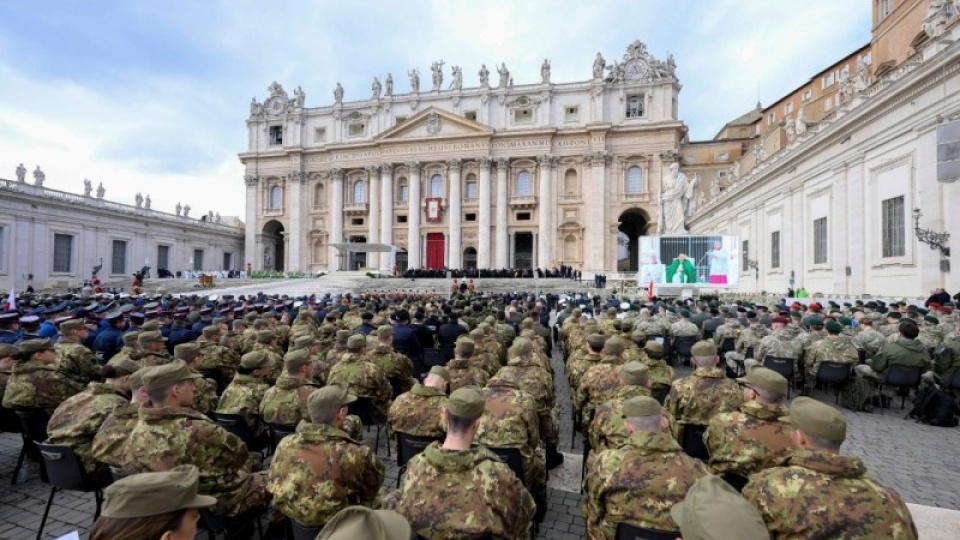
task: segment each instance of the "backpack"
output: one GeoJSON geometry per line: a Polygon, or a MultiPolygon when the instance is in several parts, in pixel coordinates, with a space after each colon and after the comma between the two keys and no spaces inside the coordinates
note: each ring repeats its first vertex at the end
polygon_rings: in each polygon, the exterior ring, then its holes
{"type": "Polygon", "coordinates": [[[842,392],[840,402],[843,407],[856,412],[862,411],[867,412],[872,412],[875,398],[879,395],[872,382],[860,377],[852,377],[842,392]]]}
{"type": "Polygon", "coordinates": [[[931,384],[918,393],[914,401],[914,406],[908,416],[926,424],[939,427],[956,427],[959,423],[960,406],[955,399],[936,385],[931,384]]]}

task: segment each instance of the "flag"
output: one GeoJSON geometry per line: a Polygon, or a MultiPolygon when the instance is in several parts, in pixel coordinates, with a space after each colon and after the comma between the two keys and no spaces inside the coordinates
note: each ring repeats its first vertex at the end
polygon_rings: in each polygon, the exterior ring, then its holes
{"type": "Polygon", "coordinates": [[[652,302],[654,297],[654,282],[652,279],[648,288],[648,301],[652,302]]]}
{"type": "Polygon", "coordinates": [[[11,287],[8,298],[4,306],[4,311],[16,311],[16,302],[15,291],[13,287],[11,287]]]}

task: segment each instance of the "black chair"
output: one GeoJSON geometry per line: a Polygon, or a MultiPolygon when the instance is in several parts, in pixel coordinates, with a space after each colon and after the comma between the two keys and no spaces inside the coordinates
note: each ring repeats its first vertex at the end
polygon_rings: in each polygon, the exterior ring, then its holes
{"type": "Polygon", "coordinates": [[[784,376],[788,380],[787,393],[788,400],[790,396],[795,374],[794,367],[795,360],[791,358],[787,358],[768,356],[763,359],[762,365],[784,376]]]}
{"type": "Polygon", "coordinates": [[[960,390],[960,367],[955,368],[947,382],[945,386],[949,389],[960,390]]]}
{"type": "Polygon", "coordinates": [[[654,398],[662,405],[670,391],[671,387],[668,385],[660,385],[654,387],[651,392],[654,398]]]}
{"type": "MultiPolygon", "coordinates": [[[[348,405],[348,413],[359,417],[363,425],[368,428],[372,426],[376,427],[375,452],[379,450],[379,443],[381,430],[385,427],[385,420],[375,416],[373,404],[370,398],[358,396],[356,400],[348,405]]],[[[391,454],[390,445],[388,439],[387,444],[387,452],[389,458],[391,454]]]]}
{"type": "MultiPolygon", "coordinates": [[[[44,409],[38,408],[16,408],[14,412],[19,422],[20,430],[23,440],[23,445],[15,468],[11,480],[11,485],[16,485],[19,474],[23,466],[25,458],[29,455],[36,455],[37,451],[33,443],[43,443],[47,438],[47,426],[50,416],[44,409]]],[[[42,471],[42,460],[41,462],[41,473],[42,471]]]]}
{"type": "Polygon", "coordinates": [[[443,438],[412,435],[406,433],[396,432],[397,446],[397,464],[399,468],[397,475],[396,487],[400,487],[401,478],[406,469],[407,463],[415,456],[421,452],[434,441],[442,441],[443,438]]]}
{"type": "Polygon", "coordinates": [[[8,408],[0,407],[0,433],[21,433],[22,430],[19,419],[13,410],[8,408]]]}
{"type": "MultiPolygon", "coordinates": [[[[898,388],[902,398],[901,405],[901,410],[905,409],[905,401],[910,390],[918,388],[920,383],[923,370],[923,367],[910,367],[897,364],[892,364],[888,369],[884,379],[880,384],[882,394],[883,387],[888,386],[898,388]]],[[[883,400],[881,397],[881,414],[883,411],[883,400]]]]}
{"type": "Polygon", "coordinates": [[[253,430],[247,423],[245,417],[239,414],[217,413],[215,412],[211,414],[216,423],[222,427],[227,431],[235,435],[243,441],[249,450],[254,451],[259,451],[268,447],[262,439],[258,439],[253,430]]]}
{"type": "Polygon", "coordinates": [[[423,364],[422,368],[426,374],[432,367],[439,366],[446,366],[447,360],[445,353],[442,349],[432,348],[430,349],[424,349],[423,360],[423,364]]]}
{"type": "Polygon", "coordinates": [[[858,364],[865,364],[867,359],[866,356],[866,350],[862,349],[857,349],[858,353],[858,364]]]}
{"type": "Polygon", "coordinates": [[[679,362],[683,365],[689,365],[691,356],[691,348],[696,343],[698,338],[695,336],[680,336],[675,338],[673,344],[674,350],[679,362]]]}
{"type": "Polygon", "coordinates": [[[304,525],[292,519],[290,519],[293,540],[315,540],[323,527],[312,527],[304,525]]]}
{"type": "Polygon", "coordinates": [[[204,369],[199,372],[206,378],[213,380],[216,384],[216,392],[217,396],[222,395],[229,382],[224,375],[219,369],[204,369]]]}
{"type": "Polygon", "coordinates": [[[51,490],[37,534],[37,540],[41,539],[47,518],[55,496],[58,491],[77,491],[85,493],[94,493],[96,507],[93,522],[99,517],[103,498],[102,489],[105,485],[93,481],[88,477],[78,456],[69,446],[36,443],[44,466],[45,476],[44,480],[51,485],[51,490]]]}
{"type": "Polygon", "coordinates": [[[251,526],[255,526],[259,539],[263,540],[263,533],[260,518],[267,513],[267,506],[252,509],[245,513],[234,517],[215,515],[207,508],[199,509],[200,516],[199,529],[207,532],[208,540],[215,540],[219,534],[223,533],[225,540],[235,536],[239,536],[238,532],[251,526]]]}
{"type": "Polygon", "coordinates": [[[393,399],[395,399],[400,395],[404,393],[403,386],[404,388],[406,380],[404,378],[396,377],[392,377],[387,379],[391,386],[393,399]]]}
{"type": "Polygon", "coordinates": [[[116,482],[130,475],[122,468],[117,466],[109,466],[110,473],[113,481],[116,482]]]}
{"type": "Polygon", "coordinates": [[[284,438],[295,433],[296,426],[290,425],[275,424],[271,423],[268,426],[275,449],[284,438]]]}
{"type": "Polygon", "coordinates": [[[727,472],[722,476],[725,481],[738,492],[742,492],[742,490],[749,480],[748,478],[731,472],[727,472]]]}
{"type": "Polygon", "coordinates": [[[706,429],[706,425],[689,424],[685,424],[681,426],[682,428],[682,440],[681,445],[684,451],[691,457],[699,459],[705,462],[709,460],[709,453],[703,440],[703,436],[706,429]]]}
{"type": "Polygon", "coordinates": [[[832,386],[835,390],[835,403],[839,405],[840,399],[840,394],[852,376],[852,371],[853,365],[842,363],[825,361],[820,364],[816,377],[816,382],[825,388],[832,386]]]}
{"type": "Polygon", "coordinates": [[[745,350],[744,357],[746,359],[752,359],[754,356],[754,348],[755,347],[751,346],[745,350]]]}
{"type": "Polygon", "coordinates": [[[654,529],[646,528],[623,522],[617,524],[615,540],[674,540],[679,536],[680,532],[670,532],[654,529]]]}
{"type": "MultiPolygon", "coordinates": [[[[525,472],[522,457],[519,449],[515,448],[491,447],[487,448],[499,456],[504,461],[535,499],[537,499],[537,495],[534,491],[533,486],[529,485],[525,480],[525,472]]],[[[531,540],[534,539],[539,529],[538,524],[538,518],[535,517],[533,526],[530,532],[531,540]]],[[[537,516],[541,516],[545,514],[546,508],[540,508],[538,500],[538,507],[537,516]]]]}

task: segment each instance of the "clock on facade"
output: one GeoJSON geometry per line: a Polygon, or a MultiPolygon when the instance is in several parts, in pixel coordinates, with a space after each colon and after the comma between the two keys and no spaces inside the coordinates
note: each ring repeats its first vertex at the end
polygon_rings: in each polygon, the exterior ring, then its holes
{"type": "Polygon", "coordinates": [[[627,62],[625,66],[624,71],[626,78],[633,80],[641,79],[646,75],[649,67],[645,61],[641,59],[634,59],[627,62]]]}

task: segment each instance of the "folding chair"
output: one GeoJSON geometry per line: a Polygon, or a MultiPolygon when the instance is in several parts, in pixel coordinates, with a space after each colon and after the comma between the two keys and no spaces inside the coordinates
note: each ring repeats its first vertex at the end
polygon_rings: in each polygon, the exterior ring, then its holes
{"type": "Polygon", "coordinates": [[[816,383],[820,384],[825,388],[833,385],[835,392],[835,403],[839,405],[840,397],[843,388],[851,378],[853,365],[842,363],[825,361],[820,364],[816,377],[816,383]]]}
{"type": "MultiPolygon", "coordinates": [[[[880,384],[881,395],[884,386],[888,386],[898,388],[902,395],[901,410],[905,409],[905,401],[910,390],[918,388],[920,383],[923,370],[921,367],[910,367],[897,364],[893,364],[888,369],[884,379],[880,384]]],[[[881,397],[881,413],[883,413],[883,400],[881,397]]]]}
{"type": "Polygon", "coordinates": [[[99,517],[103,498],[102,489],[107,485],[94,482],[88,477],[80,459],[70,447],[62,445],[35,443],[44,465],[45,481],[50,484],[51,490],[36,537],[37,540],[41,539],[47,518],[55,496],[58,491],[77,491],[87,493],[94,493],[96,507],[93,522],[99,517]]]}
{"type": "Polygon", "coordinates": [[[787,393],[787,397],[789,400],[794,379],[795,372],[794,367],[795,360],[791,358],[787,358],[768,356],[763,359],[763,366],[768,368],[784,376],[788,380],[787,393]]]}
{"type": "Polygon", "coordinates": [[[694,424],[684,424],[682,427],[682,441],[681,445],[684,451],[691,457],[707,462],[709,458],[709,453],[703,441],[703,436],[707,426],[694,424]]]}
{"type": "Polygon", "coordinates": [[[679,537],[679,532],[669,532],[660,530],[641,527],[629,523],[621,522],[617,524],[615,540],[674,540],[679,537]]]}
{"type": "Polygon", "coordinates": [[[39,408],[18,408],[13,410],[20,424],[20,431],[23,439],[23,443],[19,457],[11,479],[11,485],[16,485],[19,474],[23,466],[24,461],[28,454],[33,455],[37,448],[32,443],[43,443],[47,438],[47,426],[50,417],[46,410],[39,408]]]}
{"type": "Polygon", "coordinates": [[[400,488],[401,478],[406,469],[408,462],[414,457],[421,452],[434,441],[442,441],[442,438],[434,437],[418,436],[400,432],[396,432],[397,443],[397,460],[398,470],[396,486],[400,488]]]}
{"type": "MultiPolygon", "coordinates": [[[[375,416],[372,400],[368,397],[358,396],[356,401],[348,405],[348,413],[359,417],[363,425],[367,427],[374,426],[376,430],[375,452],[379,450],[379,444],[381,429],[385,428],[385,420],[375,416]]],[[[391,454],[390,445],[388,439],[387,444],[387,452],[389,458],[391,454]]]]}

